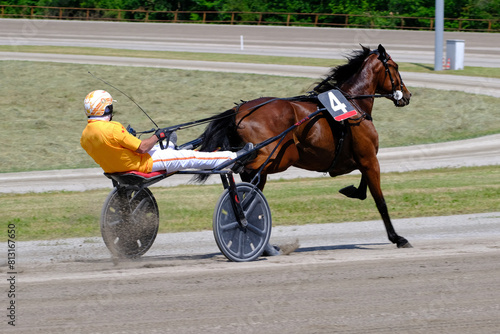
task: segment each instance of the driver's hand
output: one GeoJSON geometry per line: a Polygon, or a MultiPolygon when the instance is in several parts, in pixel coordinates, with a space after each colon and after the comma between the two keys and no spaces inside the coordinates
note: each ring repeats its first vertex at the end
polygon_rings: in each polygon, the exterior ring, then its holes
{"type": "Polygon", "coordinates": [[[158,129],[157,131],[156,129],[155,135],[157,136],[158,140],[163,140],[169,137],[169,132],[172,132],[165,129],[158,129]]]}
{"type": "Polygon", "coordinates": [[[128,125],[126,129],[128,132],[134,136],[136,136],[137,133],[136,132],[131,126],[132,125],[128,125]]]}

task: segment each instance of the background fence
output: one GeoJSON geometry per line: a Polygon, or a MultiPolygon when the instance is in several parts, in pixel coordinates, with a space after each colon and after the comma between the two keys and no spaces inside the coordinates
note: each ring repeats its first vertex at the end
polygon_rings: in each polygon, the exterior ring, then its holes
{"type": "MultiPolygon", "coordinates": [[[[95,20],[141,22],[192,23],[198,23],[264,25],[302,26],[323,27],[369,28],[392,29],[427,30],[434,30],[434,17],[409,17],[396,15],[382,16],[368,14],[363,15],[317,13],[245,12],[186,11],[150,11],[142,9],[131,10],[87,8],[49,7],[33,6],[0,5],[0,18],[50,19],[71,20],[95,20]]],[[[445,31],[500,32],[500,18],[490,19],[479,19],[445,18],[445,31]]]]}

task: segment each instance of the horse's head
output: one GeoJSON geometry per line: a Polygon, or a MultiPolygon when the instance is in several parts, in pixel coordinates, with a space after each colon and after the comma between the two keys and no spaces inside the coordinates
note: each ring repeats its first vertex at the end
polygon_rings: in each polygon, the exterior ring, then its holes
{"type": "Polygon", "coordinates": [[[382,94],[387,94],[389,99],[391,99],[397,107],[402,107],[408,105],[412,94],[406,87],[398,70],[398,66],[386,52],[385,48],[381,45],[379,45],[377,50],[372,50],[370,57],[376,58],[376,72],[380,74],[376,92],[382,94]]]}

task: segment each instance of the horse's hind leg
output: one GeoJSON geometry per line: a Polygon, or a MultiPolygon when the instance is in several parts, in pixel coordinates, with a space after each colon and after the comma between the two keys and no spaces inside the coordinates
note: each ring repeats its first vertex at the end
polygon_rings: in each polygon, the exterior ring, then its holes
{"type": "Polygon", "coordinates": [[[367,183],[371,193],[374,199],[378,210],[381,216],[385,226],[389,240],[397,245],[398,248],[412,248],[411,244],[403,237],[399,236],[396,232],[393,226],[389,215],[387,206],[381,189],[380,174],[380,170],[377,162],[372,167],[362,171],[363,175],[363,179],[365,179],[367,183]]]}
{"type": "MultiPolygon", "coordinates": [[[[276,256],[281,255],[280,248],[279,246],[271,245],[269,242],[265,247],[262,256],[276,256]]],[[[251,182],[256,174],[256,171],[242,171],[244,172],[240,173],[240,178],[241,178],[243,182],[251,182]]],[[[262,192],[263,190],[267,180],[267,175],[263,174],[260,179],[257,185],[257,189],[258,187],[262,192]]]]}
{"type": "MultiPolygon", "coordinates": [[[[242,181],[250,183],[254,178],[256,174],[255,170],[250,171],[246,170],[245,170],[239,174],[242,181]]],[[[267,175],[265,174],[261,174],[261,176],[258,181],[256,185],[259,190],[263,191],[267,180],[267,175]]]]}

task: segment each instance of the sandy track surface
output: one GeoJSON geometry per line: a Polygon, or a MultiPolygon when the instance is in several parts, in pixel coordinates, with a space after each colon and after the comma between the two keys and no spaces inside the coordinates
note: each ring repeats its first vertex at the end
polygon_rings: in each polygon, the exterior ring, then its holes
{"type": "Polygon", "coordinates": [[[19,323],[15,333],[332,333],[378,333],[391,332],[414,333],[495,333],[500,327],[500,291],[498,287],[500,244],[497,239],[470,239],[439,242],[421,242],[417,249],[399,250],[387,245],[357,245],[353,248],[330,250],[316,250],[244,264],[227,263],[222,257],[166,259],[120,264],[114,268],[107,263],[73,263],[46,268],[48,273],[38,268],[31,279],[26,271],[19,299],[19,323]]]}
{"type": "Polygon", "coordinates": [[[271,257],[248,263],[230,263],[218,252],[210,232],[185,233],[161,235],[149,254],[138,260],[112,261],[103,249],[102,241],[77,239],[57,242],[19,243],[22,269],[17,276],[19,283],[17,333],[349,333],[378,333],[398,331],[404,333],[494,333],[499,327],[500,292],[498,285],[500,250],[500,212],[491,214],[395,220],[395,227],[415,245],[410,249],[398,249],[386,241],[380,221],[275,228],[273,240],[283,244],[299,242],[301,246],[288,256],[271,257]],[[185,254],[178,254],[184,249],[190,249],[185,254]]]}

